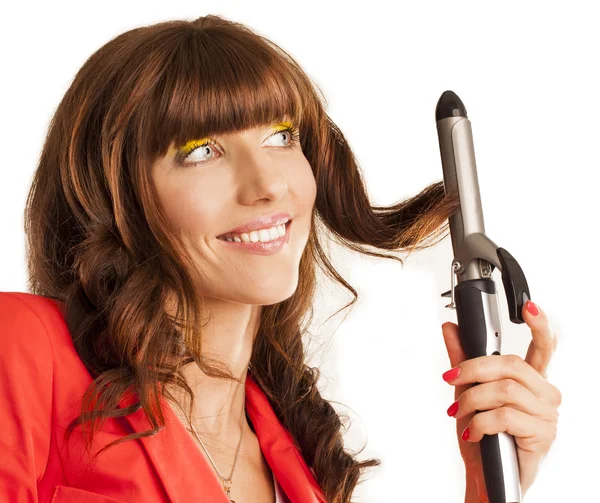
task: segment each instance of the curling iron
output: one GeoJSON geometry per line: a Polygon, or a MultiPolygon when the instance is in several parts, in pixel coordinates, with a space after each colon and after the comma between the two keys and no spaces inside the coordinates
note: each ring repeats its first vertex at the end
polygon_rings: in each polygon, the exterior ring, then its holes
{"type": "MultiPolygon", "coordinates": [[[[510,321],[517,324],[524,323],[521,312],[524,305],[531,297],[522,268],[508,251],[496,245],[485,233],[471,126],[464,103],[453,91],[447,90],[440,96],[436,108],[436,122],[443,170],[444,188],[446,194],[457,194],[460,202],[460,210],[449,218],[449,225],[454,257],[451,266],[451,290],[443,293],[441,297],[450,297],[451,301],[445,308],[456,309],[460,341],[467,358],[501,354],[502,332],[500,311],[495,282],[491,277],[495,266],[500,270],[508,307],[510,321]]],[[[522,499],[517,452],[514,437],[505,431],[492,435],[484,435],[480,442],[482,465],[489,503],[520,503],[522,499]]]]}

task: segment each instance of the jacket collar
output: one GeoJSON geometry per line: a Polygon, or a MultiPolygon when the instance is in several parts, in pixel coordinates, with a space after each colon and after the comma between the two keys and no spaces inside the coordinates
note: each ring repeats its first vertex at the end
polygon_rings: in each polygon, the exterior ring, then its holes
{"type": "MultiPolygon", "coordinates": [[[[165,398],[161,396],[160,400],[166,426],[155,435],[138,439],[141,443],[160,478],[166,492],[172,502],[191,501],[210,501],[216,503],[229,503],[221,481],[165,398]]],[[[290,433],[279,421],[268,399],[248,371],[245,384],[246,392],[246,409],[255,431],[261,450],[277,481],[292,503],[326,503],[325,498],[311,470],[304,460],[290,433]]],[[[136,432],[142,432],[152,428],[142,408],[133,413],[123,417],[136,432]]],[[[137,398],[134,392],[125,395],[118,404],[124,408],[136,402],[137,398]]]]}

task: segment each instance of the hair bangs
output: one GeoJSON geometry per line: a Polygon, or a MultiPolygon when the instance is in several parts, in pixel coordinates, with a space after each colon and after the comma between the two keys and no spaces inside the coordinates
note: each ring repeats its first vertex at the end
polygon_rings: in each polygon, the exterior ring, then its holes
{"type": "Polygon", "coordinates": [[[156,117],[146,123],[157,127],[155,134],[156,155],[165,155],[170,145],[177,148],[191,140],[227,134],[286,120],[291,121],[301,132],[303,127],[303,111],[307,108],[306,101],[316,99],[311,93],[302,92],[304,87],[302,80],[297,77],[292,65],[281,56],[274,55],[263,47],[244,44],[230,38],[214,40],[197,35],[196,37],[183,41],[170,63],[165,65],[163,74],[164,86],[157,86],[157,99],[164,102],[155,107],[156,117]]]}

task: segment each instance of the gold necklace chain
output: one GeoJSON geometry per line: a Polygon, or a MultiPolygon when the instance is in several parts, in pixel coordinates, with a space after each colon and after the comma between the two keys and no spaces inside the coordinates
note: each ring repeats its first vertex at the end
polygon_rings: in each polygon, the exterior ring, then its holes
{"type": "MultiPolygon", "coordinates": [[[[230,497],[230,490],[232,483],[232,476],[234,471],[238,456],[242,440],[243,434],[243,426],[241,429],[240,439],[237,447],[232,468],[229,477],[224,477],[218,469],[206,447],[202,441],[192,421],[190,421],[194,434],[204,449],[212,465],[216,471],[223,481],[223,487],[231,503],[236,503],[230,497]]],[[[242,408],[242,415],[245,410],[245,402],[242,408]]],[[[241,419],[239,423],[242,423],[241,419]]]]}

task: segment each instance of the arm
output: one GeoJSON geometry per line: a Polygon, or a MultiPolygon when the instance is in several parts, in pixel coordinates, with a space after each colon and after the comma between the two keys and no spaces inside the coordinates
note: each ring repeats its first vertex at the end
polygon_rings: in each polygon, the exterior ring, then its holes
{"type": "Polygon", "coordinates": [[[16,503],[34,503],[38,501],[37,482],[44,475],[50,447],[52,408],[52,352],[45,327],[35,312],[17,296],[6,292],[0,292],[0,426],[0,497],[0,501],[16,503]]]}

